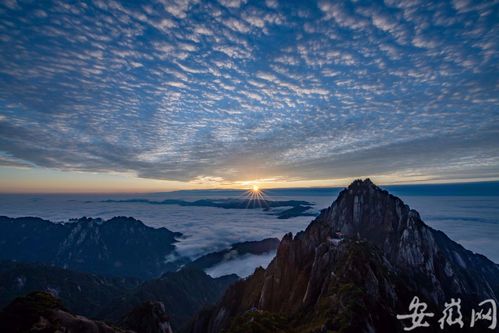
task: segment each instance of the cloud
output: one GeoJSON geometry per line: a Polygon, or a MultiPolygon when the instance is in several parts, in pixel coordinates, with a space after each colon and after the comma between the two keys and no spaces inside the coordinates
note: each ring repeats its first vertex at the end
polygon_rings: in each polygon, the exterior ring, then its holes
{"type": "Polygon", "coordinates": [[[221,4],[226,7],[231,8],[238,8],[240,7],[248,1],[245,0],[220,0],[220,4],[221,4]]]}
{"type": "Polygon", "coordinates": [[[4,156],[0,155],[0,166],[10,167],[23,168],[28,168],[33,166],[31,164],[24,161],[9,157],[10,156],[4,156]]]}
{"type": "Polygon", "coordinates": [[[187,17],[187,13],[190,8],[193,4],[197,2],[198,1],[186,0],[160,0],[160,1],[164,8],[166,12],[167,12],[173,16],[179,18],[179,19],[183,19],[187,17]]]}
{"type": "Polygon", "coordinates": [[[249,179],[284,177],[306,179],[345,177],[387,173],[426,173],[436,177],[468,177],[472,172],[489,177],[499,173],[497,158],[498,103],[496,21],[489,2],[433,2],[423,6],[415,2],[364,3],[322,0],[315,3],[292,4],[274,1],[258,4],[243,1],[205,2],[179,0],[132,4],[118,1],[67,4],[53,1],[42,6],[38,3],[8,2],[4,7],[5,18],[0,26],[0,119],[0,152],[23,164],[66,170],[134,173],[141,177],[193,181],[205,180],[233,182],[249,179]]]}
{"type": "Polygon", "coordinates": [[[336,24],[343,28],[347,28],[356,30],[366,28],[367,24],[366,20],[353,14],[340,2],[329,1],[325,0],[321,0],[318,5],[320,9],[324,14],[325,18],[329,20],[333,20],[336,24]]]}
{"type": "Polygon", "coordinates": [[[242,21],[232,18],[231,19],[225,20],[224,21],[227,27],[237,32],[244,33],[246,33],[250,31],[250,29],[247,24],[246,24],[242,21]]]}
{"type": "MultiPolygon", "coordinates": [[[[165,227],[173,231],[182,232],[184,236],[176,245],[177,254],[193,259],[207,253],[229,248],[233,243],[258,240],[270,237],[282,238],[286,232],[296,233],[306,228],[313,218],[303,217],[281,220],[259,209],[238,210],[207,207],[183,207],[172,205],[146,205],[138,203],[119,203],[101,202],[110,199],[124,199],[123,194],[118,196],[103,195],[92,198],[97,202],[87,203],[88,196],[67,195],[39,195],[0,195],[0,210],[3,214],[14,217],[23,216],[36,216],[53,221],[67,221],[71,218],[86,216],[107,219],[117,216],[133,216],[151,227],[165,227]]],[[[408,189],[391,187],[389,191],[400,196],[409,205],[420,212],[424,221],[435,228],[443,231],[453,239],[468,246],[472,250],[486,255],[492,260],[499,263],[499,232],[495,213],[499,208],[499,203],[495,197],[480,197],[458,196],[450,197],[412,196],[408,189]]],[[[152,200],[175,199],[196,200],[210,198],[240,197],[241,191],[217,191],[186,191],[137,195],[127,195],[128,198],[143,198],[152,200]]],[[[290,199],[311,201],[317,204],[317,210],[330,206],[340,189],[327,191],[317,195],[315,191],[305,190],[268,191],[271,196],[285,195],[290,199]]],[[[272,253],[260,256],[246,256],[212,268],[220,274],[224,272],[235,272],[242,276],[259,265],[265,266],[273,257],[272,253]]]]}
{"type": "Polygon", "coordinates": [[[18,4],[16,0],[7,0],[3,2],[3,5],[9,9],[12,10],[20,9],[19,8],[18,4]]]}
{"type": "Polygon", "coordinates": [[[239,258],[234,259],[223,262],[213,267],[208,268],[206,271],[207,274],[215,278],[220,276],[232,274],[236,274],[241,277],[244,278],[250,275],[254,272],[255,268],[260,267],[266,268],[271,261],[275,256],[276,252],[270,252],[270,253],[259,255],[244,255],[239,258]]]}

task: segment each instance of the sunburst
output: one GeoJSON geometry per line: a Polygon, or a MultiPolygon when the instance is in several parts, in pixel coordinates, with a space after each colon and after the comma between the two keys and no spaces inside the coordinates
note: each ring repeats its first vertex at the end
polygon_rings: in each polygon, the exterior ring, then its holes
{"type": "Polygon", "coordinates": [[[268,208],[268,204],[264,192],[258,185],[254,184],[244,193],[245,200],[247,201],[246,208],[250,208],[248,207],[254,208],[257,206],[261,208],[268,208]]]}

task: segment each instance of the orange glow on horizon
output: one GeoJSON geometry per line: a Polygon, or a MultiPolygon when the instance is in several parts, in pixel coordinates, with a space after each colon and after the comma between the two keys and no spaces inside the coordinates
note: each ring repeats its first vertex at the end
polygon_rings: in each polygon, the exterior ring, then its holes
{"type": "Polygon", "coordinates": [[[378,175],[368,175],[350,178],[332,179],[302,179],[281,177],[241,180],[226,180],[220,177],[206,177],[207,181],[202,178],[191,181],[180,181],[140,178],[130,173],[99,173],[75,171],[65,171],[42,168],[30,168],[0,167],[0,193],[149,193],[166,192],[180,190],[227,189],[242,189],[253,195],[264,195],[262,188],[271,189],[280,188],[319,187],[341,187],[346,186],[356,179],[361,178],[369,178],[378,185],[410,184],[458,183],[482,181],[497,181],[497,178],[454,179],[441,179],[430,176],[398,174],[378,175]]]}

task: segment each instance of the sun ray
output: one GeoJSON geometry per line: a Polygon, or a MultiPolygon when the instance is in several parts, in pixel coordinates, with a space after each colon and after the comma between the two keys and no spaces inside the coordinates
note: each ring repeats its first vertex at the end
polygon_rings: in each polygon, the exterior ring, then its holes
{"type": "Polygon", "coordinates": [[[249,189],[244,192],[241,196],[245,198],[246,202],[246,209],[251,208],[258,208],[264,209],[262,208],[269,209],[268,200],[265,193],[258,185],[254,184],[249,189]]]}

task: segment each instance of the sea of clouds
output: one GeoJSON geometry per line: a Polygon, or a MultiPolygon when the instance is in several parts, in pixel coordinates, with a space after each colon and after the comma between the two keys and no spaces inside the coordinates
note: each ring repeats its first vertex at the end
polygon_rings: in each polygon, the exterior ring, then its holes
{"type": "MultiPolygon", "coordinates": [[[[36,216],[56,222],[60,222],[84,216],[108,219],[115,216],[132,216],[153,227],[164,227],[183,234],[176,247],[175,257],[188,257],[193,259],[207,253],[224,249],[237,242],[262,239],[270,237],[281,238],[287,232],[295,233],[306,228],[313,217],[298,217],[282,220],[268,212],[257,209],[225,209],[209,207],[183,207],[175,205],[155,205],[144,203],[122,202],[102,202],[108,199],[146,198],[152,200],[159,200],[169,198],[192,200],[207,198],[224,198],[241,194],[231,192],[190,191],[169,193],[124,195],[0,195],[0,215],[15,217],[24,216],[36,216]]],[[[485,255],[494,262],[499,262],[499,197],[495,196],[451,196],[401,195],[402,199],[413,208],[419,211],[423,220],[434,228],[444,231],[449,237],[471,250],[485,255]]],[[[259,256],[249,255],[241,256],[210,268],[207,272],[213,276],[235,273],[241,276],[250,275],[258,265],[266,267],[276,253],[271,252],[259,256]]],[[[336,197],[338,190],[334,190],[326,194],[301,190],[291,190],[280,196],[268,196],[272,200],[287,200],[292,199],[305,200],[315,203],[315,212],[330,205],[336,197]]]]}

